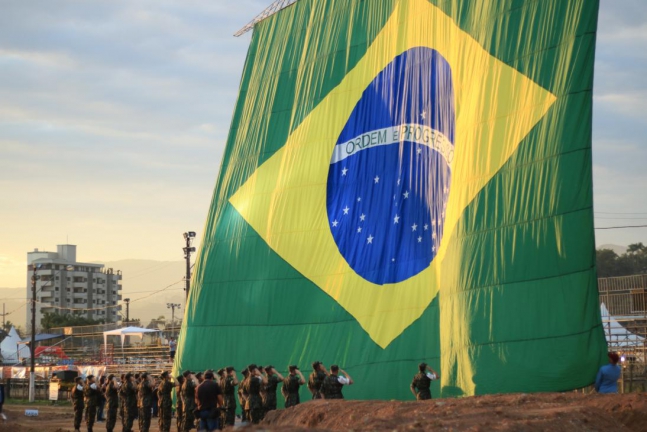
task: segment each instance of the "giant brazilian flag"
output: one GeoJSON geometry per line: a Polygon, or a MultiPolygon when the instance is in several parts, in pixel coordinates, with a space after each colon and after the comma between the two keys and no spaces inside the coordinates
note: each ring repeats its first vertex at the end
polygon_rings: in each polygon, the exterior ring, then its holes
{"type": "Polygon", "coordinates": [[[255,25],[226,148],[206,224],[180,340],[175,371],[257,363],[283,370],[296,363],[307,373],[313,360],[339,364],[357,381],[345,393],[350,398],[411,398],[408,387],[419,362],[426,361],[441,373],[433,393],[447,396],[501,392],[562,391],[590,385],[606,351],[597,298],[592,205],[591,123],[593,68],[598,6],[597,0],[302,0],[255,25]]]}

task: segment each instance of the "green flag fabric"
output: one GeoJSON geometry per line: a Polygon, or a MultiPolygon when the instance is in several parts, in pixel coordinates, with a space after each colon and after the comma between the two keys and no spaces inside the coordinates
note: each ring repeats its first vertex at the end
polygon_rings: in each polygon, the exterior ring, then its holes
{"type": "MultiPolygon", "coordinates": [[[[607,353],[597,300],[592,201],[591,127],[593,71],[598,5],[596,0],[452,0],[302,0],[255,25],[230,131],[205,228],[175,360],[176,371],[272,363],[280,372],[295,363],[307,374],[313,361],[341,365],[356,382],[344,390],[346,398],[411,399],[409,385],[421,362],[428,362],[441,376],[432,385],[433,396],[568,390],[591,384],[607,353]]],[[[310,398],[304,385],[301,400],[310,398]]]]}

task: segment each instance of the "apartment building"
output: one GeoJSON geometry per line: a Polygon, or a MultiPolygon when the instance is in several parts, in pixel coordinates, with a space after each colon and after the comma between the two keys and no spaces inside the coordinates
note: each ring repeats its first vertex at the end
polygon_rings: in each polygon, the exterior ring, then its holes
{"type": "MultiPolygon", "coordinates": [[[[44,313],[81,314],[88,318],[110,322],[115,322],[120,319],[121,303],[121,271],[110,268],[106,269],[103,264],[85,263],[76,261],[76,245],[66,245],[57,245],[57,252],[51,252],[35,250],[27,253],[27,299],[32,300],[32,277],[36,272],[36,324],[38,329],[44,313]]],[[[28,327],[31,322],[31,309],[28,304],[26,314],[28,327]]]]}

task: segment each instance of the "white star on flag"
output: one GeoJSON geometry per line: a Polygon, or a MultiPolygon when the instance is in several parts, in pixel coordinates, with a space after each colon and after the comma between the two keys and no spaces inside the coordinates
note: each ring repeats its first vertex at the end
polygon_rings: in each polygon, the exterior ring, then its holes
{"type": "Polygon", "coordinates": [[[425,231],[428,230],[428,224],[426,224],[425,223],[424,228],[425,231]]]}
{"type": "Polygon", "coordinates": [[[379,176],[376,176],[374,179],[375,184],[377,184],[379,181],[379,176]]]}
{"type": "Polygon", "coordinates": [[[419,243],[422,242],[422,236],[421,238],[419,235],[418,240],[419,243]]]}
{"type": "Polygon", "coordinates": [[[419,146],[417,149],[417,154],[421,154],[422,150],[419,146]]]}
{"type": "Polygon", "coordinates": [[[400,223],[399,222],[400,217],[396,214],[396,216],[394,218],[394,224],[400,223]]]}
{"type": "Polygon", "coordinates": [[[347,205],[343,210],[343,214],[346,215],[349,213],[350,208],[347,205]]]}
{"type": "Polygon", "coordinates": [[[412,231],[416,231],[417,230],[417,226],[415,223],[411,226],[412,230],[412,231]]]}
{"type": "Polygon", "coordinates": [[[333,228],[334,227],[337,227],[338,223],[337,219],[336,221],[335,219],[332,223],[333,228]]]}
{"type": "Polygon", "coordinates": [[[435,227],[437,223],[435,219],[433,220],[432,221],[432,226],[434,226],[435,227]]]}
{"type": "Polygon", "coordinates": [[[361,233],[362,232],[362,228],[360,227],[357,228],[357,233],[361,233]]]}
{"type": "Polygon", "coordinates": [[[397,181],[397,185],[400,185],[401,180],[399,178],[397,181]]]}
{"type": "Polygon", "coordinates": [[[358,197],[357,200],[357,202],[361,202],[361,197],[358,197]]]}
{"type": "Polygon", "coordinates": [[[372,242],[374,238],[372,235],[368,235],[370,236],[367,239],[367,244],[372,244],[372,242]]]}
{"type": "Polygon", "coordinates": [[[404,199],[408,199],[409,193],[407,190],[403,195],[404,197],[404,199]]]}
{"type": "Polygon", "coordinates": [[[361,215],[360,216],[360,221],[364,221],[366,217],[366,216],[367,215],[363,214],[361,215]]]}
{"type": "Polygon", "coordinates": [[[437,236],[435,231],[434,233],[433,231],[432,235],[432,239],[436,239],[437,236]]]}
{"type": "Polygon", "coordinates": [[[348,170],[345,166],[342,170],[342,176],[346,176],[346,175],[348,171],[348,170]]]}
{"type": "Polygon", "coordinates": [[[423,111],[420,116],[421,116],[422,119],[425,119],[426,117],[426,111],[423,110],[423,111]]]}

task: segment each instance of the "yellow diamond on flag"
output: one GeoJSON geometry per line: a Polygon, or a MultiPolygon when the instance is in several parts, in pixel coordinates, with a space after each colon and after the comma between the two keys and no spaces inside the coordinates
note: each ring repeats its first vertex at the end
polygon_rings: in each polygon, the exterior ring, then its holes
{"type": "MultiPolygon", "coordinates": [[[[386,24],[361,60],[289,136],[284,146],[258,168],[230,199],[231,204],[277,254],[346,309],[378,345],[385,348],[419,317],[438,294],[442,281],[443,259],[455,227],[465,208],[513,154],[522,140],[555,102],[556,97],[516,70],[493,57],[439,9],[424,0],[412,0],[398,4],[386,24]],[[451,173],[451,187],[445,187],[446,200],[438,212],[442,214],[442,226],[432,260],[406,277],[382,277],[379,269],[365,274],[339,250],[345,239],[336,238],[334,232],[340,222],[329,218],[327,199],[331,161],[336,162],[365,149],[364,138],[375,147],[401,144],[406,140],[418,140],[406,134],[409,123],[393,128],[381,128],[338,146],[339,138],[368,86],[400,56],[420,49],[429,50],[448,64],[451,72],[455,113],[455,129],[450,138],[437,130],[430,131],[434,144],[422,143],[441,155],[451,173]]],[[[406,227],[414,243],[424,241],[421,234],[432,226],[413,223],[406,227]]],[[[378,244],[379,233],[365,233],[359,225],[356,232],[362,235],[363,246],[378,244]]],[[[396,213],[391,226],[400,226],[405,220],[396,213]]],[[[379,185],[380,175],[367,179],[379,185]]],[[[393,199],[409,199],[409,191],[402,196],[393,199]]],[[[397,105],[403,101],[392,100],[385,103],[397,105]]],[[[347,205],[340,214],[347,214],[351,209],[347,205]]],[[[340,175],[346,176],[346,167],[340,175]]]]}

